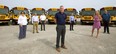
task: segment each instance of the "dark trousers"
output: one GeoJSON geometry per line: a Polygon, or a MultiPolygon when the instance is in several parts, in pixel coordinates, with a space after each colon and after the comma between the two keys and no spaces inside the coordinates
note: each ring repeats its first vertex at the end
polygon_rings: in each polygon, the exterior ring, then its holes
{"type": "Polygon", "coordinates": [[[24,38],[26,37],[26,33],[27,25],[23,25],[18,27],[20,28],[19,35],[19,39],[24,38]]]}
{"type": "Polygon", "coordinates": [[[70,31],[73,30],[74,30],[73,28],[74,24],[74,21],[71,21],[70,24],[70,31]]]}
{"type": "Polygon", "coordinates": [[[41,31],[44,30],[45,32],[45,21],[42,21],[41,24],[41,31]],[[44,29],[43,30],[43,28],[44,28],[44,29]]]}
{"type": "Polygon", "coordinates": [[[107,29],[107,33],[109,33],[109,21],[107,21],[103,20],[104,28],[104,33],[105,33],[107,29]]]}
{"type": "Polygon", "coordinates": [[[57,33],[56,44],[56,48],[59,48],[60,36],[61,38],[61,46],[65,45],[64,44],[65,39],[66,27],[65,25],[57,25],[56,29],[57,33]]]}

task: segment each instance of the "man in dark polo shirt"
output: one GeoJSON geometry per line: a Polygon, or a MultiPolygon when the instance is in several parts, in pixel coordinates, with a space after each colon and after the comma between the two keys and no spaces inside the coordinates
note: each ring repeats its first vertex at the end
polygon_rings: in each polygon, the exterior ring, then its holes
{"type": "Polygon", "coordinates": [[[55,14],[55,21],[54,19],[55,23],[57,23],[56,31],[57,31],[56,45],[56,49],[59,53],[60,51],[59,43],[60,41],[60,36],[61,38],[61,48],[66,49],[67,49],[64,44],[65,39],[65,35],[66,31],[65,21],[67,17],[67,16],[64,12],[64,6],[60,6],[60,8],[59,12],[55,14]]]}
{"type": "Polygon", "coordinates": [[[106,12],[102,15],[104,27],[104,32],[105,34],[107,29],[107,33],[110,34],[109,29],[109,22],[111,22],[110,17],[111,17],[109,13],[108,14],[107,10],[104,11],[106,12]]]}

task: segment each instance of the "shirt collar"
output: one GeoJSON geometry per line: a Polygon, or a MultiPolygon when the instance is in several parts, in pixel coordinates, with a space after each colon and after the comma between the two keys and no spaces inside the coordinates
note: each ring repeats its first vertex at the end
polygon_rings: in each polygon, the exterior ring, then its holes
{"type": "Polygon", "coordinates": [[[60,14],[64,14],[64,11],[63,13],[59,12],[60,14]]]}

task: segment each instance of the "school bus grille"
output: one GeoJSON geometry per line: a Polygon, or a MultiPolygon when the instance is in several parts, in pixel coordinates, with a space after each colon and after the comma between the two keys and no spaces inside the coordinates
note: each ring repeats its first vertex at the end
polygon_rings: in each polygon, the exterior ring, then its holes
{"type": "Polygon", "coordinates": [[[90,17],[84,17],[86,20],[90,20],[92,18],[90,17]]]}
{"type": "Polygon", "coordinates": [[[5,16],[0,16],[0,18],[5,18],[5,16]]]}

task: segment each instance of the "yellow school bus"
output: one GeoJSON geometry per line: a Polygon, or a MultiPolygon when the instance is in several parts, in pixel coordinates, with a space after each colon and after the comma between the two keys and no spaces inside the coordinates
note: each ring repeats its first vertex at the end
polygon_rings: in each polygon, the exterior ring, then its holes
{"type": "Polygon", "coordinates": [[[60,11],[59,10],[58,8],[50,8],[49,10],[48,8],[47,14],[48,22],[51,23],[51,22],[54,23],[55,14],[60,11]]]}
{"type": "Polygon", "coordinates": [[[9,25],[10,21],[9,12],[9,8],[7,6],[1,5],[0,6],[0,23],[8,23],[9,25]]]}
{"type": "Polygon", "coordinates": [[[75,19],[76,21],[77,15],[77,10],[74,8],[66,8],[64,11],[67,16],[66,22],[69,22],[69,15],[70,17],[73,12],[75,19]]]}
{"type": "Polygon", "coordinates": [[[28,22],[30,18],[28,9],[24,7],[15,7],[11,9],[10,12],[12,16],[11,19],[12,17],[12,24],[17,24],[18,18],[21,12],[24,11],[26,15],[28,22]]]}
{"type": "Polygon", "coordinates": [[[31,17],[34,16],[32,15],[36,13],[38,16],[39,19],[41,14],[42,16],[43,12],[45,15],[45,9],[43,8],[34,8],[30,11],[31,13],[31,17]]]}
{"type": "Polygon", "coordinates": [[[104,10],[107,10],[108,12],[111,16],[111,23],[115,24],[116,26],[116,7],[102,7],[100,10],[100,12],[101,16],[104,12],[104,10]]]}
{"type": "Polygon", "coordinates": [[[80,12],[81,20],[81,24],[86,23],[93,23],[93,16],[95,13],[95,9],[93,8],[83,8],[83,10],[82,8],[80,12]]]}

